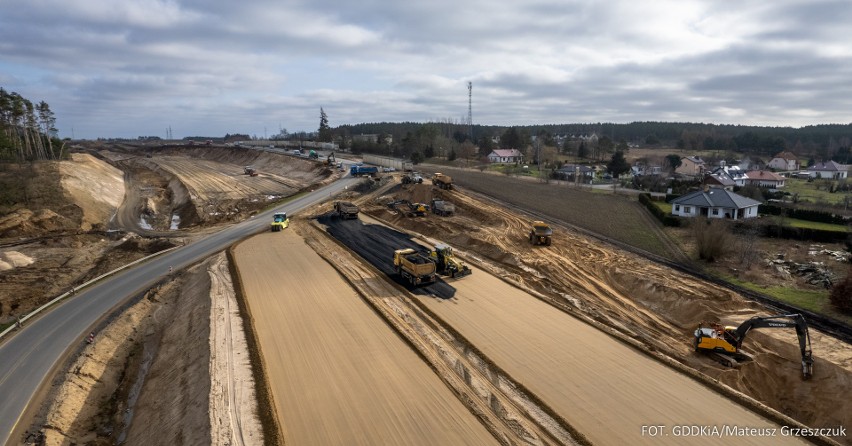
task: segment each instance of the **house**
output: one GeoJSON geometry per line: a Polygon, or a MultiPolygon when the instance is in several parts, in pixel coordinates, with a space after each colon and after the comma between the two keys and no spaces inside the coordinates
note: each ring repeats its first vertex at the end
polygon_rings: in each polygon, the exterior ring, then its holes
{"type": "MultiPolygon", "coordinates": [[[[733,182],[734,186],[738,186],[740,187],[745,186],[747,177],[746,172],[738,166],[727,166],[722,164],[711,172],[711,175],[721,178],[725,178],[733,182]]],[[[720,184],[727,184],[727,181],[723,180],[720,184]]]]}
{"type": "Polygon", "coordinates": [[[644,176],[649,175],[656,176],[662,174],[662,166],[650,166],[637,163],[631,167],[630,173],[634,176],[644,176]]]}
{"type": "Polygon", "coordinates": [[[575,175],[579,174],[580,178],[594,178],[595,174],[595,170],[593,166],[583,165],[566,164],[555,172],[555,176],[560,179],[572,181],[575,180],[575,175]]]}
{"type": "Polygon", "coordinates": [[[747,178],[745,179],[746,184],[755,185],[759,187],[776,189],[779,188],[784,187],[786,178],[770,171],[762,170],[760,171],[750,171],[746,173],[747,178]]]}
{"type": "Polygon", "coordinates": [[[738,167],[743,171],[754,170],[761,170],[764,168],[764,164],[762,160],[758,158],[754,157],[746,157],[739,161],[738,167]]]}
{"type": "Polygon", "coordinates": [[[492,151],[487,157],[490,163],[514,163],[523,161],[523,154],[519,150],[515,149],[498,149],[492,151]]]}
{"type": "Polygon", "coordinates": [[[732,191],[736,184],[729,176],[722,174],[716,173],[712,173],[705,176],[704,181],[704,185],[714,187],[720,187],[724,189],[732,191]]]}
{"type": "Polygon", "coordinates": [[[681,158],[681,165],[675,169],[675,173],[687,176],[698,176],[702,174],[705,168],[705,162],[695,155],[694,157],[685,157],[681,158]]]}
{"type": "Polygon", "coordinates": [[[847,165],[840,164],[834,161],[829,161],[822,163],[818,163],[807,168],[811,178],[830,179],[844,179],[848,177],[849,166],[847,165]]]}
{"type": "Polygon", "coordinates": [[[798,158],[792,153],[788,151],[784,151],[775,155],[766,166],[770,168],[781,171],[790,171],[797,170],[801,167],[798,158]]]}
{"type": "Polygon", "coordinates": [[[683,217],[692,217],[701,216],[709,218],[723,218],[736,220],[757,217],[760,202],[737,194],[721,188],[709,187],[704,190],[695,191],[677,198],[671,201],[673,215],[683,217]]]}

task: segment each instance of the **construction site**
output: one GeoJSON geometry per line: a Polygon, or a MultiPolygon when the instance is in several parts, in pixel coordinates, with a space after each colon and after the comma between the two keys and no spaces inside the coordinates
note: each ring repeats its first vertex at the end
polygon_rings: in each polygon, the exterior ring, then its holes
{"type": "MultiPolygon", "coordinates": [[[[15,444],[34,443],[33,431],[47,444],[548,444],[717,444],[720,440],[746,444],[852,444],[844,429],[852,427],[852,352],[848,335],[712,282],[586,234],[550,214],[536,213],[454,182],[454,174],[366,171],[358,158],[342,154],[305,157],[238,147],[137,146],[99,143],[83,147],[45,176],[58,174],[62,200],[16,210],[0,218],[0,322],[12,321],[89,279],[159,251],[191,245],[233,224],[261,219],[262,231],[249,231],[223,252],[164,275],[159,284],[104,316],[87,341],[61,361],[14,438],[15,444]],[[353,186],[292,213],[280,208],[337,181],[353,181],[353,186]]],[[[541,202],[563,210],[571,204],[542,196],[541,202]]],[[[537,196],[513,184],[513,193],[537,196]]]]}

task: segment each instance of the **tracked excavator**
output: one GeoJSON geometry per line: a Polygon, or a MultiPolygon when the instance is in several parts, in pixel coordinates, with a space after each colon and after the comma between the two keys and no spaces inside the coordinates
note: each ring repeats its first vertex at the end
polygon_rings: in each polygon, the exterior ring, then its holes
{"type": "Polygon", "coordinates": [[[716,323],[708,324],[700,323],[694,334],[694,346],[696,351],[704,351],[714,355],[724,365],[731,367],[738,367],[737,360],[747,359],[748,355],[740,351],[742,344],[750,330],[757,328],[795,328],[798,338],[802,359],[802,372],[804,380],[811,378],[813,373],[813,360],[810,339],[806,322],[801,313],[760,317],[756,316],[742,323],[739,327],[727,326],[723,327],[716,323]]]}

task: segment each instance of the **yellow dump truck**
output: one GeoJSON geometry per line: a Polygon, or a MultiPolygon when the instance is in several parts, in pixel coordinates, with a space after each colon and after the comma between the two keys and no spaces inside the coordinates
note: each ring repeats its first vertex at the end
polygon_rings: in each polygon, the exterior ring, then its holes
{"type": "Polygon", "coordinates": [[[530,243],[534,245],[551,245],[551,240],[553,232],[550,226],[546,223],[542,221],[534,221],[529,234],[530,243]]]}
{"type": "Polygon", "coordinates": [[[435,282],[437,278],[436,271],[436,265],[434,261],[411,248],[395,250],[393,260],[396,271],[403,279],[407,280],[414,286],[429,284],[435,282]]]}
{"type": "Polygon", "coordinates": [[[442,189],[449,190],[453,190],[453,181],[451,177],[447,175],[440,173],[435,173],[432,179],[432,184],[442,189]]]}

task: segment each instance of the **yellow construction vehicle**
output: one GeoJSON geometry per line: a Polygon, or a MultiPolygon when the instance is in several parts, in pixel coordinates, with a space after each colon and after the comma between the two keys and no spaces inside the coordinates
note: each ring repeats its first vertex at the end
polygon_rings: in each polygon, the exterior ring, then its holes
{"type": "Polygon", "coordinates": [[[271,224],[271,231],[274,232],[281,231],[289,226],[289,219],[286,213],[274,213],[273,220],[271,224]]]}
{"type": "Polygon", "coordinates": [[[551,240],[553,232],[549,225],[542,221],[534,221],[529,234],[529,240],[532,245],[551,245],[551,240]]]}
{"type": "Polygon", "coordinates": [[[473,272],[465,263],[454,256],[452,247],[445,244],[437,244],[431,252],[430,256],[436,264],[437,268],[437,272],[444,275],[448,275],[453,278],[459,278],[469,275],[473,272]]]}
{"type": "Polygon", "coordinates": [[[335,165],[336,160],[334,154],[334,152],[331,152],[327,157],[324,163],[324,165],[331,167],[335,165]]]}
{"type": "Polygon", "coordinates": [[[731,367],[737,367],[739,361],[750,357],[741,351],[742,343],[750,330],[754,328],[795,328],[798,337],[802,359],[802,372],[804,379],[809,379],[813,373],[813,359],[808,329],[804,318],[800,313],[762,317],[753,317],[743,323],[738,327],[728,326],[723,327],[717,323],[699,325],[694,334],[694,347],[697,352],[707,352],[716,356],[717,360],[724,365],[731,367]]]}
{"type": "Polygon", "coordinates": [[[453,181],[451,177],[447,175],[440,173],[434,173],[432,180],[432,184],[442,189],[449,190],[453,190],[453,181]]]}
{"type": "Polygon", "coordinates": [[[394,251],[393,263],[397,273],[404,279],[409,281],[412,286],[418,286],[432,283],[436,281],[436,265],[434,261],[411,248],[407,248],[394,251]]]}

